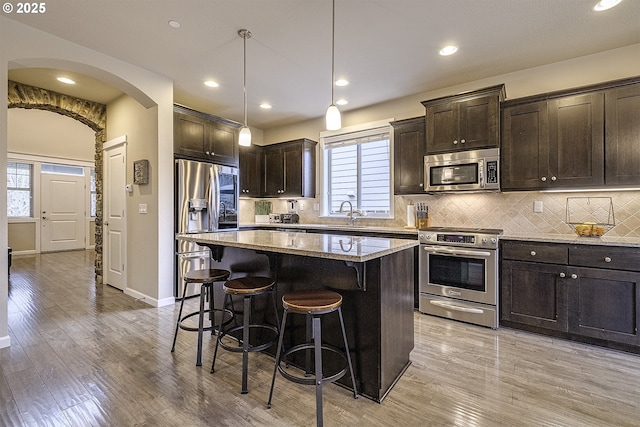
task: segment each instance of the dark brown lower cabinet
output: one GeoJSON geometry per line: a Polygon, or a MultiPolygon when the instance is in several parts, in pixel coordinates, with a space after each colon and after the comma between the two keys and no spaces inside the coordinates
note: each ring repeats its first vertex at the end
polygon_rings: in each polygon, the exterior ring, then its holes
{"type": "Polygon", "coordinates": [[[540,264],[516,261],[506,261],[502,262],[501,278],[502,282],[501,307],[502,312],[501,319],[542,328],[562,331],[567,330],[567,301],[566,290],[561,281],[562,266],[551,264],[540,264]]]}
{"type": "Polygon", "coordinates": [[[640,248],[632,248],[591,245],[576,245],[518,241],[501,241],[500,323],[504,326],[514,327],[531,331],[640,353],[640,338],[638,331],[640,324],[640,277],[640,248]]]}
{"type": "Polygon", "coordinates": [[[636,272],[589,268],[576,268],[571,270],[570,279],[565,279],[568,292],[568,332],[583,336],[632,345],[640,345],[638,337],[638,316],[640,312],[640,273],[636,272]]]}

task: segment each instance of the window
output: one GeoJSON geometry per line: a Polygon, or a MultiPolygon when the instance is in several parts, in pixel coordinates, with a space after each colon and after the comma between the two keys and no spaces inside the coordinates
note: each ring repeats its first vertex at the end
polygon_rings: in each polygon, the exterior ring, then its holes
{"type": "Polygon", "coordinates": [[[390,125],[387,121],[345,129],[335,132],[325,132],[321,134],[324,168],[324,175],[323,210],[325,215],[338,214],[341,204],[345,201],[351,202],[353,208],[366,213],[368,217],[388,218],[392,217],[391,160],[390,125]]]}
{"type": "Polygon", "coordinates": [[[96,205],[97,198],[96,185],[95,170],[94,168],[91,168],[90,177],[90,194],[91,198],[90,215],[92,217],[96,217],[96,209],[97,203],[96,205]]]}
{"type": "Polygon", "coordinates": [[[33,165],[28,163],[8,162],[7,167],[7,215],[10,217],[33,217],[33,165]]]}
{"type": "Polygon", "coordinates": [[[80,176],[84,176],[84,167],[80,166],[66,165],[62,164],[48,163],[42,163],[41,168],[41,173],[56,174],[73,175],[80,176]]]}

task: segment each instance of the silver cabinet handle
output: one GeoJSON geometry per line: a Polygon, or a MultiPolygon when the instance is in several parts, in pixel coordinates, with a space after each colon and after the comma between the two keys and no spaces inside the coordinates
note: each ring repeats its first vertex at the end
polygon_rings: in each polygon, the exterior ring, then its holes
{"type": "Polygon", "coordinates": [[[577,274],[571,274],[571,278],[573,279],[577,279],[578,275],[577,277],[577,274]]]}
{"type": "Polygon", "coordinates": [[[567,275],[563,272],[562,272],[558,275],[562,278],[565,278],[566,276],[567,275]]]}
{"type": "Polygon", "coordinates": [[[531,251],[530,255],[531,253],[531,256],[535,256],[536,254],[536,252],[535,251],[531,251]]]}
{"type": "Polygon", "coordinates": [[[454,145],[457,145],[458,143],[457,139],[456,141],[455,139],[453,142],[454,145]]]}
{"type": "Polygon", "coordinates": [[[606,263],[610,263],[612,259],[609,257],[605,257],[604,260],[606,263]]]}
{"type": "Polygon", "coordinates": [[[557,177],[556,179],[556,176],[552,176],[551,179],[552,181],[556,181],[557,177]]]}
{"type": "Polygon", "coordinates": [[[461,142],[463,144],[467,141],[464,139],[462,139],[461,142]]]}
{"type": "Polygon", "coordinates": [[[547,178],[543,176],[541,179],[541,181],[546,182],[547,178]]]}

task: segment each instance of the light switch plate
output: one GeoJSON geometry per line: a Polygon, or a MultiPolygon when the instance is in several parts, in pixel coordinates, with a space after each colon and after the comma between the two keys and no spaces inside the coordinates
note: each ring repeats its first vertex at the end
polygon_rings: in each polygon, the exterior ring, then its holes
{"type": "Polygon", "coordinates": [[[543,201],[534,201],[534,212],[537,213],[542,213],[543,211],[543,201]]]}
{"type": "Polygon", "coordinates": [[[147,204],[139,204],[139,214],[147,214],[147,204]]]}

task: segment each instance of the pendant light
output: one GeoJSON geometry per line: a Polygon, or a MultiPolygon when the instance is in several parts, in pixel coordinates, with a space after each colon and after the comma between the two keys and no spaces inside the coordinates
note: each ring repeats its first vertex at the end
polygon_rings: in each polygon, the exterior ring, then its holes
{"type": "Polygon", "coordinates": [[[334,91],[335,69],[334,65],[335,61],[335,0],[332,0],[332,48],[331,52],[332,56],[331,61],[331,103],[326,112],[326,130],[337,130],[341,128],[341,115],[339,110],[334,103],[334,91]]]}
{"type": "Polygon", "coordinates": [[[251,146],[251,133],[249,128],[247,125],[247,100],[246,77],[247,62],[246,57],[246,40],[252,36],[251,32],[246,29],[238,29],[238,35],[243,38],[244,52],[244,64],[243,83],[244,105],[244,122],[243,126],[240,130],[239,135],[239,139],[238,143],[242,146],[251,146]]]}

